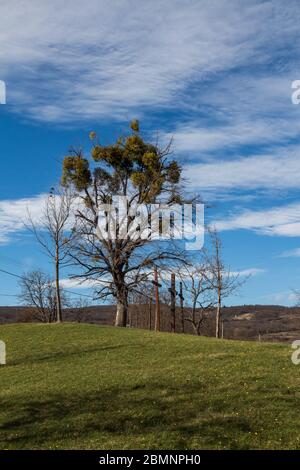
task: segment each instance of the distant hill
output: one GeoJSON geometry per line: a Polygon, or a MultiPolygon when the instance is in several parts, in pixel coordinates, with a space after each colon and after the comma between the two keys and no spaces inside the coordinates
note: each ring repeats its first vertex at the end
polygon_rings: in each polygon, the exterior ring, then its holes
{"type": "MultiPolygon", "coordinates": [[[[243,306],[222,307],[223,331],[224,338],[231,339],[240,339],[288,342],[300,338],[300,308],[275,305],[241,305],[243,306]]],[[[65,321],[71,321],[109,325],[113,325],[115,314],[116,305],[87,306],[84,310],[72,309],[65,310],[64,315],[65,321]]],[[[130,305],[129,319],[131,326],[146,329],[154,329],[154,304],[151,310],[151,317],[148,305],[130,305]]],[[[20,306],[12,307],[1,306],[0,311],[0,324],[26,322],[33,321],[32,309],[20,306]]],[[[170,331],[171,318],[168,305],[161,305],[161,331],[170,331]]],[[[212,311],[203,325],[202,334],[208,336],[214,336],[214,312],[212,311]]],[[[179,309],[177,309],[176,330],[181,333],[181,318],[179,309]]],[[[185,322],[185,332],[193,334],[193,328],[189,322],[185,322]]]]}
{"type": "MultiPolygon", "coordinates": [[[[80,309],[68,309],[64,311],[64,317],[66,321],[75,321],[105,324],[112,324],[115,313],[115,305],[100,305],[98,306],[90,306],[85,308],[83,313],[80,309]]],[[[22,306],[0,306],[0,324],[9,323],[30,322],[34,320],[33,310],[34,309],[22,306]]]]}

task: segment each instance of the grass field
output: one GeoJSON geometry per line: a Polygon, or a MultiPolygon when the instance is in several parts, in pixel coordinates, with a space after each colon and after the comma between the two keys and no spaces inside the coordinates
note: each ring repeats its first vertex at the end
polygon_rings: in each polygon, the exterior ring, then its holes
{"type": "Polygon", "coordinates": [[[300,448],[300,368],[291,363],[291,350],[287,345],[219,340],[180,335],[150,333],[142,330],[127,330],[79,324],[50,325],[25,324],[0,326],[0,338],[7,343],[8,365],[0,367],[0,449],[176,449],[205,448],[209,449],[300,448]]]}

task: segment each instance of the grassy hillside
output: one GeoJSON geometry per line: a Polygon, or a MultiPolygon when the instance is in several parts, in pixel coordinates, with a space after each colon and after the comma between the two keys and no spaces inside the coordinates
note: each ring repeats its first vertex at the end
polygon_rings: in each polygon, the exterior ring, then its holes
{"type": "Polygon", "coordinates": [[[290,361],[291,350],[287,345],[215,340],[210,338],[199,338],[186,335],[157,334],[139,330],[127,330],[84,324],[47,325],[33,324],[0,326],[0,339],[7,341],[8,365],[0,367],[0,449],[44,448],[127,449],[141,448],[166,449],[211,448],[224,449],[245,448],[300,448],[300,366],[294,366],[290,361]]]}

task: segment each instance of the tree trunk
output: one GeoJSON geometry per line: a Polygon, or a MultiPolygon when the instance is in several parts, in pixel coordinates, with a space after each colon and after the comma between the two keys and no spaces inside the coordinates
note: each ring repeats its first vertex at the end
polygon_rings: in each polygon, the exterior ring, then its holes
{"type": "Polygon", "coordinates": [[[155,296],[155,332],[160,331],[160,325],[161,321],[160,314],[160,301],[159,297],[158,280],[158,276],[157,269],[155,266],[154,271],[154,276],[155,296]]]}
{"type": "Polygon", "coordinates": [[[200,327],[198,323],[197,325],[195,321],[195,324],[193,321],[192,323],[194,330],[195,334],[198,336],[200,336],[200,327]]]}
{"type": "Polygon", "coordinates": [[[221,295],[219,291],[218,296],[218,301],[216,313],[216,338],[219,338],[220,336],[220,328],[221,310],[221,295]]]}
{"type": "Polygon", "coordinates": [[[172,273],[171,276],[171,332],[175,333],[176,331],[176,293],[175,274],[172,273]]]}
{"type": "Polygon", "coordinates": [[[184,309],[183,300],[184,302],[183,293],[183,284],[184,283],[180,282],[180,302],[181,320],[181,325],[182,333],[184,333],[184,325],[185,327],[184,320],[184,309]]]}
{"type": "Polygon", "coordinates": [[[150,294],[149,307],[149,321],[148,323],[150,332],[152,329],[152,290],[150,294]]]}
{"type": "Polygon", "coordinates": [[[116,313],[115,326],[120,327],[126,327],[127,325],[127,321],[128,305],[127,298],[126,294],[122,293],[124,294],[119,295],[117,301],[117,308],[116,313]]]}
{"type": "Polygon", "coordinates": [[[55,275],[56,293],[56,321],[57,323],[61,323],[62,321],[62,313],[61,304],[60,285],[59,281],[60,277],[59,268],[58,254],[57,252],[56,261],[56,271],[55,275]]]}

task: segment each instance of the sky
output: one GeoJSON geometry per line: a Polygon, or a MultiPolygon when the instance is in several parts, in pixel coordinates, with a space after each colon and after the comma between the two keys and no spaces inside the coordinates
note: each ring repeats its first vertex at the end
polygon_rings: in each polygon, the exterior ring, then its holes
{"type": "MultiPolygon", "coordinates": [[[[0,0],[0,79],[6,83],[6,104],[0,104],[0,268],[18,274],[40,267],[50,271],[51,266],[23,225],[27,209],[38,219],[45,195],[59,179],[62,159],[71,146],[88,148],[88,131],[96,130],[103,143],[108,143],[127,130],[131,119],[138,118],[143,135],[149,140],[159,139],[162,145],[172,137],[174,155],[183,164],[186,186],[191,194],[199,194],[207,204],[205,219],[217,227],[222,237],[225,259],[233,271],[251,275],[237,295],[226,300],[226,304],[275,304],[293,305],[296,299],[292,289],[300,288],[300,106],[292,103],[292,82],[300,78],[300,61],[299,34],[300,10],[298,1],[176,0],[117,0],[110,2],[99,0],[73,1],[0,0]]],[[[12,305],[18,303],[18,279],[0,272],[0,305],[12,305]]]]}

